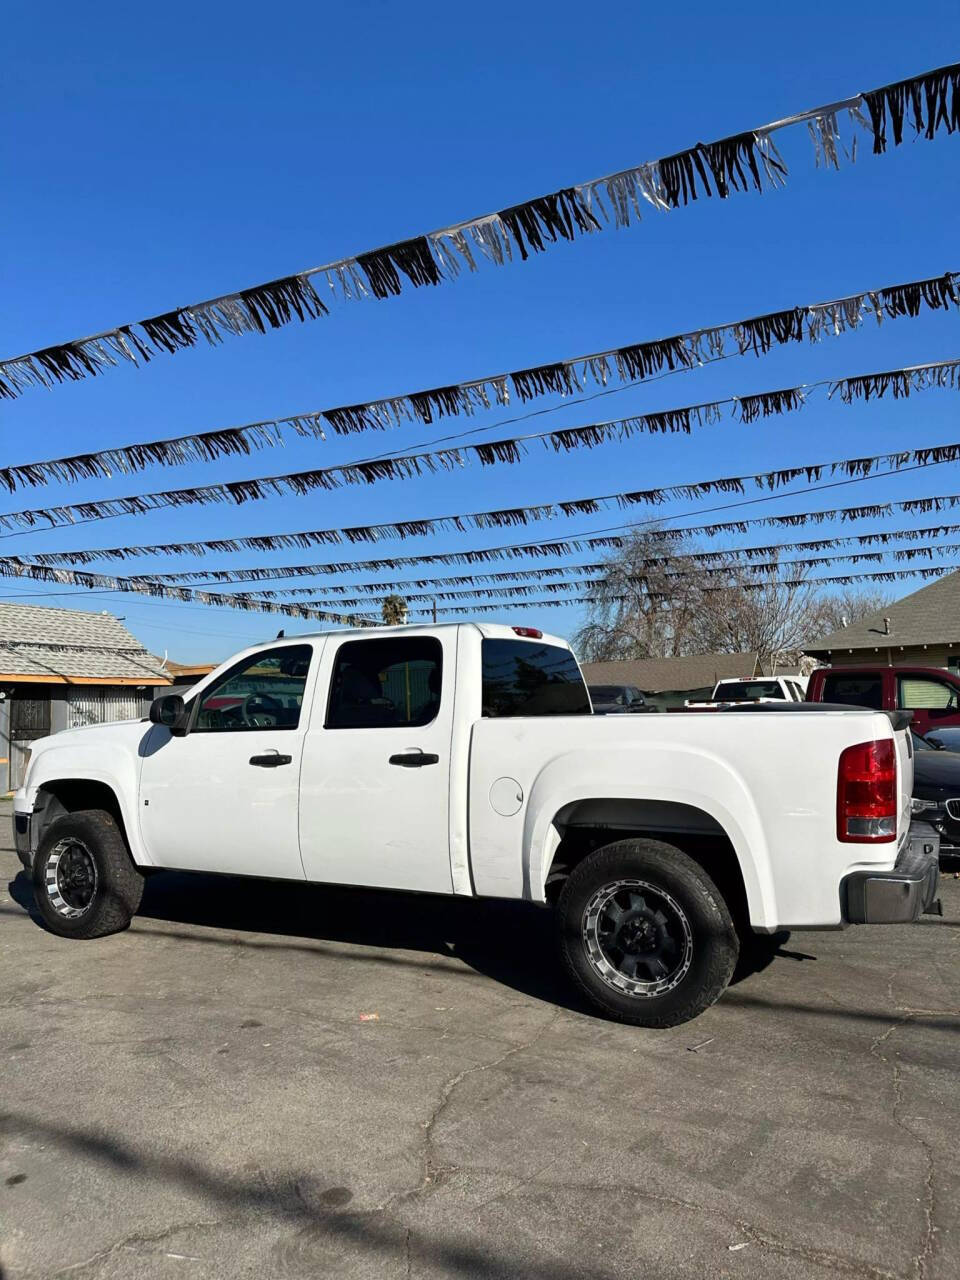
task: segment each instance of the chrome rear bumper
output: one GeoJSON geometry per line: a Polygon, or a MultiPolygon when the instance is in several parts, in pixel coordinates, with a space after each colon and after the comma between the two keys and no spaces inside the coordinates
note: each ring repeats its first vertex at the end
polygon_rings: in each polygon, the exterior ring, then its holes
{"type": "Polygon", "coordinates": [[[847,875],[841,883],[841,906],[845,923],[912,923],[924,913],[940,914],[938,891],[939,869],[939,835],[928,823],[912,822],[908,837],[891,871],[859,871],[847,875]]]}

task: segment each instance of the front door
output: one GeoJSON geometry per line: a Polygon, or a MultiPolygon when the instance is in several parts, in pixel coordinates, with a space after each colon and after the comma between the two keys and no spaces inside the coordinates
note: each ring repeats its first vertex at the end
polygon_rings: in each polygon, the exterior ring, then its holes
{"type": "Polygon", "coordinates": [[[449,775],[455,681],[456,628],[439,633],[337,641],[330,636],[324,651],[310,725],[304,745],[300,815],[300,839],[304,870],[308,880],[448,893],[452,891],[449,849],[449,775]]]}
{"type": "Polygon", "coordinates": [[[312,644],[281,645],[244,657],[193,699],[188,736],[172,736],[166,728],[155,724],[144,740],[139,805],[141,838],[155,865],[184,869],[297,879],[304,878],[298,839],[299,778],[312,674],[312,644]]]}
{"type": "Polygon", "coordinates": [[[916,675],[905,674],[897,676],[898,696],[898,707],[913,711],[913,726],[920,734],[935,732],[936,728],[960,723],[957,687],[946,679],[941,679],[931,675],[916,675]]]}

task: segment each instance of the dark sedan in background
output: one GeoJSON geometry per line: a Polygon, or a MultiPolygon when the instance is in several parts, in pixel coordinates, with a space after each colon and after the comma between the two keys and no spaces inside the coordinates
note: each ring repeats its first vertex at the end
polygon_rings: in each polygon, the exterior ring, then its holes
{"type": "Polygon", "coordinates": [[[640,690],[633,686],[617,685],[588,685],[594,714],[608,714],[627,713],[652,710],[640,690]]]}
{"type": "Polygon", "coordinates": [[[943,748],[950,752],[960,753],[960,727],[954,726],[932,728],[925,736],[925,740],[934,747],[943,748]]]}
{"type": "MultiPolygon", "coordinates": [[[[914,765],[913,812],[920,819],[931,824],[941,836],[940,854],[953,858],[960,857],[960,750],[949,750],[941,740],[947,731],[942,730],[924,737],[913,732],[914,765]]],[[[953,743],[960,749],[960,740],[953,743]]]]}

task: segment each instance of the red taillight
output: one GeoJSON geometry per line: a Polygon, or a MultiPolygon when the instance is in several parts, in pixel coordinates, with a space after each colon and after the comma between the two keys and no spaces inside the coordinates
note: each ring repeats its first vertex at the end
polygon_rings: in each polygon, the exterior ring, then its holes
{"type": "Polygon", "coordinates": [[[517,635],[526,638],[531,638],[538,639],[542,638],[543,632],[535,628],[514,626],[511,630],[517,635]]]}
{"type": "Polygon", "coordinates": [[[896,757],[893,739],[887,739],[854,745],[844,750],[839,758],[837,792],[837,839],[842,842],[869,843],[894,841],[896,837],[898,800],[896,757]]]}

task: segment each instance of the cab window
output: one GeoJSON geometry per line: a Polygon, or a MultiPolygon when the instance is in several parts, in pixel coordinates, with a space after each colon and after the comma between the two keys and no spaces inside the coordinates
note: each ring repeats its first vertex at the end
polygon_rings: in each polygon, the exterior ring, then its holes
{"type": "Polygon", "coordinates": [[[292,645],[280,647],[245,658],[200,695],[191,732],[237,732],[269,729],[294,730],[299,726],[306,680],[312,654],[311,645],[292,645]]]}
{"type": "Polygon", "coordinates": [[[879,710],[883,708],[882,678],[880,676],[831,674],[824,677],[822,701],[830,703],[853,705],[879,710]]]}
{"type": "Polygon", "coordinates": [[[482,642],[482,714],[484,718],[586,714],[591,714],[591,705],[586,686],[573,654],[567,649],[552,644],[485,638],[482,642]]]}
{"type": "Polygon", "coordinates": [[[899,694],[899,705],[901,709],[930,710],[955,710],[958,704],[957,690],[946,682],[927,677],[900,676],[898,680],[899,694]]]}
{"type": "Polygon", "coordinates": [[[331,729],[422,727],[433,721],[439,712],[442,689],[442,644],[434,637],[417,637],[347,641],[338,649],[333,671],[325,727],[331,729]]]}

